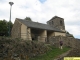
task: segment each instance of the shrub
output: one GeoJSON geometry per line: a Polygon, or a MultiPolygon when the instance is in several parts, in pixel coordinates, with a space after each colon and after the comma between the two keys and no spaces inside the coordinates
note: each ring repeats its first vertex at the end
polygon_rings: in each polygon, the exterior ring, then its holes
{"type": "Polygon", "coordinates": [[[13,58],[18,57],[23,58],[21,57],[22,55],[25,59],[26,55],[28,57],[33,57],[38,55],[41,54],[45,53],[49,50],[50,50],[49,46],[45,45],[44,43],[33,41],[28,41],[17,38],[16,39],[4,37],[0,37],[0,48],[1,48],[0,52],[2,55],[2,57],[6,57],[4,56],[12,58],[11,57],[13,57],[13,58]]]}

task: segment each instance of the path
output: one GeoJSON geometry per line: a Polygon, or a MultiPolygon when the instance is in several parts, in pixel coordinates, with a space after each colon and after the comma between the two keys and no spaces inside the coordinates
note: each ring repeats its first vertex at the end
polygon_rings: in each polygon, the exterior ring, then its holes
{"type": "Polygon", "coordinates": [[[68,54],[69,54],[69,52],[73,49],[70,49],[70,50],[60,55],[56,58],[53,60],[63,60],[64,57],[68,54]]]}

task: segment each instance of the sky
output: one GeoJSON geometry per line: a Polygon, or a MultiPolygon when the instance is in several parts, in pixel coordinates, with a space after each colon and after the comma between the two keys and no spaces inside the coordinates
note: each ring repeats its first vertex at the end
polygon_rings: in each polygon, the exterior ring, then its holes
{"type": "Polygon", "coordinates": [[[76,38],[80,38],[80,0],[0,0],[0,20],[6,19],[5,20],[9,21],[10,11],[10,7],[9,2],[14,2],[13,6],[12,4],[12,9],[11,20],[14,24],[15,18],[19,18],[24,19],[26,17],[30,17],[33,21],[37,22],[44,23],[44,24],[53,17],[56,16],[60,16],[58,17],[64,18],[65,26],[66,31],[67,31],[72,34],[74,34],[72,35],[76,38]]]}

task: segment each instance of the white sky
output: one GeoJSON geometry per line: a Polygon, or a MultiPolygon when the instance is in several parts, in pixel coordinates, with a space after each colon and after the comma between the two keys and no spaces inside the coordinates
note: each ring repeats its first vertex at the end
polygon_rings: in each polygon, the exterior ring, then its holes
{"type": "Polygon", "coordinates": [[[37,22],[44,23],[45,23],[52,18],[52,17],[56,15],[57,16],[64,18],[65,26],[66,30],[75,36],[75,38],[80,38],[80,25],[79,27],[80,23],[80,0],[0,0],[0,20],[6,19],[5,20],[9,21],[10,7],[9,3],[10,1],[14,2],[14,5],[12,7],[12,17],[11,21],[14,22],[15,20],[15,18],[20,18],[24,19],[27,15],[27,17],[31,17],[32,20],[37,22]]]}

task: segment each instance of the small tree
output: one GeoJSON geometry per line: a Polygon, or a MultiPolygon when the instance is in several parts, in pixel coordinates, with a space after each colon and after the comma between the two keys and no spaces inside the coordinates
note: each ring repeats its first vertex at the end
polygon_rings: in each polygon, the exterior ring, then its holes
{"type": "Polygon", "coordinates": [[[71,37],[75,37],[67,31],[66,30],[66,34],[67,34],[71,37]]]}
{"type": "Polygon", "coordinates": [[[26,17],[25,20],[30,21],[32,21],[30,17],[26,17]]]}
{"type": "Polygon", "coordinates": [[[0,20],[0,36],[8,36],[9,27],[9,23],[10,25],[11,30],[13,25],[12,22],[8,22],[5,20],[0,20]]]}

